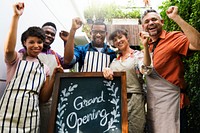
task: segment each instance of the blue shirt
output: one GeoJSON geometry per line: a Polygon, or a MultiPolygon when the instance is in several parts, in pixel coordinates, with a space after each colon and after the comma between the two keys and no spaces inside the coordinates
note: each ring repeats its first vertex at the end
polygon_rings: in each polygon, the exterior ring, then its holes
{"type": "MultiPolygon", "coordinates": [[[[89,44],[76,46],[74,49],[74,57],[71,62],[70,65],[71,67],[75,65],[78,61],[79,65],[79,71],[80,71],[84,63],[84,61],[86,54],[87,51],[95,51],[99,52],[98,51],[94,46],[93,48],[92,43],[87,43],[89,44]]],[[[108,45],[104,43],[104,46],[102,50],[101,49],[101,53],[104,53],[110,55],[110,61],[112,62],[113,59],[116,58],[116,53],[111,49],[110,49],[108,45]]]]}

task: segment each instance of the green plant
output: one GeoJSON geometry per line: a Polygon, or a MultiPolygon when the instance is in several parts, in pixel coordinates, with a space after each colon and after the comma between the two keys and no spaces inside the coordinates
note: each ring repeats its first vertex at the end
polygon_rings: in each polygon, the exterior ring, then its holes
{"type": "Polygon", "coordinates": [[[101,6],[99,6],[93,5],[84,10],[84,17],[87,19],[94,19],[94,16],[96,20],[99,19],[103,19],[108,21],[109,23],[112,19],[113,18],[139,18],[140,16],[140,10],[135,10],[133,9],[130,11],[125,10],[120,8],[114,4],[105,4],[101,6]]]}
{"type": "Polygon", "coordinates": [[[87,23],[83,25],[82,31],[86,33],[88,38],[91,39],[90,30],[90,28],[89,23],[88,25],[87,23]]]}

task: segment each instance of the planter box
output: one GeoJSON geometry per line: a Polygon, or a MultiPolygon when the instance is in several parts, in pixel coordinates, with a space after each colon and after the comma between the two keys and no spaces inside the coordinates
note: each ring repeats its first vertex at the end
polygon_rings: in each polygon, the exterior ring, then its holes
{"type": "Polygon", "coordinates": [[[117,25],[137,25],[138,23],[138,19],[112,19],[112,24],[117,25]]]}

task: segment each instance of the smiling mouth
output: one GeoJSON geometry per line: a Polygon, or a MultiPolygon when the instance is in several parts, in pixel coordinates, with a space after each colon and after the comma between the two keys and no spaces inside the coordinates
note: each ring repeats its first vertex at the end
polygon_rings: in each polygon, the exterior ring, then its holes
{"type": "Polygon", "coordinates": [[[33,49],[32,51],[35,53],[40,53],[41,51],[41,49],[33,49]]]}
{"type": "Polygon", "coordinates": [[[102,39],[100,38],[96,38],[96,40],[94,41],[98,42],[102,42],[102,39]]]}
{"type": "Polygon", "coordinates": [[[47,37],[45,41],[51,42],[52,40],[48,38],[47,37]]]}
{"type": "Polygon", "coordinates": [[[152,28],[147,28],[150,30],[155,30],[157,28],[154,27],[152,28]]]}

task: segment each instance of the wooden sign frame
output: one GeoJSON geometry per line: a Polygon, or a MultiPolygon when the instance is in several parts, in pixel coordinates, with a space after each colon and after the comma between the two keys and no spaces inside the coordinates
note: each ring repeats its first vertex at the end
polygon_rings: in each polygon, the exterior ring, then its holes
{"type": "MultiPolygon", "coordinates": [[[[120,120],[121,126],[118,132],[116,133],[128,133],[128,122],[127,103],[127,99],[126,80],[126,73],[124,72],[114,72],[114,80],[107,80],[103,77],[103,73],[101,72],[69,72],[67,73],[57,73],[56,76],[54,88],[52,104],[52,108],[51,117],[49,123],[49,128],[48,133],[54,133],[59,131],[55,131],[57,121],[58,113],[57,115],[58,110],[58,106],[60,98],[59,99],[60,94],[59,94],[62,88],[61,87],[61,78],[64,82],[64,80],[69,81],[70,79],[83,78],[87,78],[87,80],[91,80],[95,78],[102,78],[102,80],[106,83],[113,84],[111,88],[114,88],[115,83],[114,83],[116,79],[121,80],[116,82],[120,82],[121,86],[115,88],[120,91],[121,96],[118,96],[119,99],[121,99],[120,108],[118,111],[118,115],[120,113],[118,116],[120,120]]],[[[109,125],[109,130],[113,130],[113,132],[116,132],[112,128],[116,126],[114,125],[110,126],[109,125]]],[[[67,132],[69,131],[64,131],[64,129],[60,132],[67,132]]],[[[67,88],[73,88],[71,86],[67,88]]],[[[98,133],[98,129],[95,130],[97,130],[96,133],[98,133]]],[[[90,94],[88,91],[88,95],[90,94]]],[[[105,90],[107,89],[102,88],[105,90]]],[[[114,119],[110,120],[113,121],[113,120],[114,119]]],[[[65,122],[64,125],[66,124],[65,122]]],[[[106,130],[105,133],[107,132],[106,130]]],[[[75,79],[74,81],[76,81],[75,79]]],[[[116,130],[118,130],[117,128],[116,130]]],[[[75,132],[77,133],[77,131],[75,132]]],[[[69,133],[71,133],[70,131],[69,133]]],[[[83,133],[85,133],[84,131],[83,133]]]]}

